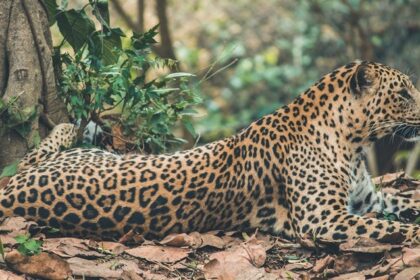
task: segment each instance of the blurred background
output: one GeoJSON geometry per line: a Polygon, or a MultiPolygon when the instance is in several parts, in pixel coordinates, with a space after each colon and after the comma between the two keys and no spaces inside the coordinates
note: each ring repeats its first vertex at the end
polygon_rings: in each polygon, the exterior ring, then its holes
{"type": "MultiPolygon", "coordinates": [[[[177,71],[196,74],[198,91],[203,101],[194,108],[199,113],[191,120],[196,133],[193,137],[180,128],[175,132],[188,141],[184,148],[205,143],[234,134],[249,123],[287,103],[322,76],[337,67],[356,59],[372,60],[392,66],[410,75],[419,88],[416,75],[420,72],[420,6],[418,0],[391,0],[377,1],[345,0],[327,1],[271,0],[260,1],[250,0],[224,1],[218,0],[109,0],[111,25],[121,27],[127,34],[132,31],[142,33],[159,23],[158,43],[153,50],[158,56],[179,60],[177,71]]],[[[370,170],[374,175],[405,169],[413,176],[420,176],[416,163],[420,149],[406,143],[395,137],[390,137],[379,141],[369,155],[370,170]]],[[[68,4],[77,8],[83,7],[86,1],[79,0],[68,4]]],[[[61,41],[59,32],[53,32],[54,45],[61,41]]]]}

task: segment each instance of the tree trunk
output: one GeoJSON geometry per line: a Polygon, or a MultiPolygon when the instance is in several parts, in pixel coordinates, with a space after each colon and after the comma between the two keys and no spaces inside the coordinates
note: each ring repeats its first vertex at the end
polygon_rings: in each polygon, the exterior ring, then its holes
{"type": "MultiPolygon", "coordinates": [[[[68,117],[63,103],[57,98],[52,60],[52,42],[49,30],[47,13],[41,2],[32,0],[0,0],[0,95],[5,103],[15,100],[12,104],[19,110],[36,107],[36,116],[30,124],[30,131],[23,137],[12,128],[7,129],[0,137],[0,145],[5,148],[0,149],[0,168],[21,158],[36,143],[35,139],[37,135],[45,136],[49,127],[39,121],[39,116],[42,115],[54,123],[68,122],[68,117]]],[[[0,128],[9,124],[3,113],[0,117],[0,128]]]]}

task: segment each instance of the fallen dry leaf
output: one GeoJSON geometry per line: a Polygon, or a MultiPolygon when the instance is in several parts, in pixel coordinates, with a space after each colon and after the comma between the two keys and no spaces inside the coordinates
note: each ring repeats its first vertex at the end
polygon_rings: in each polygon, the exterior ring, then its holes
{"type": "Polygon", "coordinates": [[[1,270],[0,271],[0,279],[11,280],[24,280],[26,279],[22,276],[17,275],[9,271],[1,270]]]}
{"type": "Polygon", "coordinates": [[[353,273],[343,274],[329,279],[333,280],[365,280],[366,278],[364,274],[359,272],[355,272],[353,273]]]}
{"type": "Polygon", "coordinates": [[[18,251],[13,251],[6,254],[5,258],[6,264],[14,270],[24,274],[31,275],[29,276],[50,279],[66,279],[71,276],[71,272],[69,264],[65,261],[56,255],[50,254],[43,252],[38,255],[32,256],[22,256],[18,251]]]}
{"type": "Polygon", "coordinates": [[[120,278],[124,271],[132,271],[136,273],[140,273],[141,272],[136,261],[132,260],[110,260],[105,262],[97,260],[89,260],[75,257],[67,260],[70,266],[73,275],[87,277],[98,277],[107,279],[112,278],[120,278]]]}
{"type": "Polygon", "coordinates": [[[209,256],[210,262],[204,265],[204,274],[206,279],[275,279],[277,278],[275,274],[267,273],[261,266],[265,263],[266,255],[264,247],[255,239],[253,239],[224,251],[214,253],[209,256]]]}
{"type": "Polygon", "coordinates": [[[357,270],[358,266],[357,268],[358,261],[356,257],[352,254],[346,254],[342,255],[338,255],[334,260],[334,267],[333,267],[336,272],[340,274],[353,272],[357,270]]]}
{"type": "Polygon", "coordinates": [[[332,256],[328,255],[327,256],[321,259],[316,260],[316,262],[312,270],[315,273],[320,273],[332,263],[334,262],[334,258],[332,256]]]}
{"type": "Polygon", "coordinates": [[[33,226],[37,224],[35,223],[30,221],[26,221],[23,217],[9,217],[4,220],[0,226],[0,233],[9,233],[14,236],[18,235],[19,234],[25,234],[31,226],[33,226]]]}
{"type": "Polygon", "coordinates": [[[11,178],[12,177],[2,177],[4,178],[0,178],[0,189],[1,189],[5,188],[8,184],[11,178]]]}
{"type": "Polygon", "coordinates": [[[111,130],[112,136],[113,134],[112,143],[113,149],[117,150],[118,151],[125,151],[126,149],[126,141],[122,140],[124,139],[124,136],[122,132],[122,128],[121,126],[116,124],[112,126],[111,130]]]}
{"type": "Polygon", "coordinates": [[[132,256],[148,260],[153,262],[172,263],[179,261],[187,257],[189,253],[191,253],[190,249],[174,247],[170,247],[153,245],[145,245],[127,250],[124,252],[132,256]]]}
{"type": "Polygon", "coordinates": [[[123,271],[123,272],[120,276],[120,280],[144,280],[144,278],[139,275],[135,272],[131,270],[129,271],[123,271]]]}
{"type": "Polygon", "coordinates": [[[189,234],[182,233],[180,234],[173,234],[169,235],[159,242],[160,244],[169,246],[180,247],[190,247],[195,249],[204,247],[208,246],[220,249],[223,249],[226,245],[225,241],[221,238],[212,233],[203,233],[193,232],[189,234]]]}
{"type": "Polygon", "coordinates": [[[119,255],[129,248],[128,247],[122,244],[117,242],[103,241],[99,242],[91,240],[90,240],[87,245],[91,248],[92,248],[100,252],[111,253],[115,255],[119,255]]]}
{"type": "Polygon", "coordinates": [[[371,280],[388,280],[389,279],[389,275],[385,275],[381,276],[372,278],[369,279],[371,280]]]}
{"type": "Polygon", "coordinates": [[[313,266],[314,265],[308,262],[299,262],[297,263],[293,263],[285,265],[284,269],[288,271],[299,270],[304,270],[311,269],[313,266]]]}
{"type": "Polygon", "coordinates": [[[403,263],[408,266],[416,267],[420,267],[420,247],[415,247],[417,248],[403,248],[402,253],[403,253],[402,258],[403,263]]]}
{"type": "Polygon", "coordinates": [[[139,245],[144,243],[145,241],[145,240],[142,234],[137,233],[135,229],[133,229],[121,237],[118,241],[118,243],[127,244],[129,243],[139,245]]]}
{"type": "Polygon", "coordinates": [[[416,276],[420,276],[420,267],[411,267],[405,269],[400,272],[395,276],[394,280],[411,280],[416,278],[416,276]]]}
{"type": "Polygon", "coordinates": [[[344,252],[370,253],[382,253],[388,251],[389,251],[394,248],[399,248],[402,246],[396,245],[386,244],[380,243],[372,239],[366,238],[359,238],[357,239],[353,239],[349,240],[346,242],[339,245],[340,250],[344,252]]]}
{"type": "Polygon", "coordinates": [[[201,246],[201,238],[197,238],[196,236],[192,236],[188,234],[184,233],[180,233],[182,234],[171,234],[167,236],[162,240],[159,243],[163,245],[171,246],[176,247],[199,247],[200,244],[201,246]]]}
{"type": "Polygon", "coordinates": [[[73,238],[52,238],[44,240],[43,249],[45,251],[51,252],[59,256],[67,258],[72,257],[78,256],[90,258],[95,258],[102,257],[105,255],[98,252],[90,249],[87,245],[89,241],[81,239],[73,238]]]}

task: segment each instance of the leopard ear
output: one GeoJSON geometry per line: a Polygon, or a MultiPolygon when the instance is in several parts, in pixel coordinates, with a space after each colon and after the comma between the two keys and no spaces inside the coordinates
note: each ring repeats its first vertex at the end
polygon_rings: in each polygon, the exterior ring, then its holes
{"type": "Polygon", "coordinates": [[[350,80],[350,91],[356,96],[360,96],[373,85],[375,76],[370,69],[367,64],[363,63],[358,66],[356,70],[353,74],[350,80]]]}

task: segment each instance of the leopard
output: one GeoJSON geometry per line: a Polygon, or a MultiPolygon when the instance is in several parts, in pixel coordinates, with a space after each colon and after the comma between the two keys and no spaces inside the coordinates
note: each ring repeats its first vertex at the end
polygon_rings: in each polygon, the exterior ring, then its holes
{"type": "Polygon", "coordinates": [[[61,125],[44,140],[40,147],[23,160],[18,171],[0,191],[0,217],[20,216],[44,226],[56,228],[63,235],[87,237],[115,240],[133,231],[147,239],[158,239],[173,233],[204,232],[214,230],[237,231],[256,229],[295,240],[312,236],[320,240],[340,242],[363,237],[381,241],[395,233],[401,235],[404,242],[419,242],[420,226],[412,222],[419,217],[420,201],[415,197],[404,197],[388,194],[377,190],[367,169],[366,150],[377,140],[387,135],[397,135],[408,141],[420,141],[420,93],[407,75],[389,66],[374,62],[357,60],[340,67],[325,75],[287,105],[255,121],[233,136],[187,150],[163,154],[118,154],[94,148],[72,148],[61,151],[60,146],[68,147],[73,140],[75,128],[70,124],[61,125]],[[399,221],[380,219],[365,214],[370,212],[394,213],[399,221]]]}

